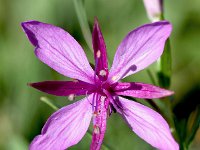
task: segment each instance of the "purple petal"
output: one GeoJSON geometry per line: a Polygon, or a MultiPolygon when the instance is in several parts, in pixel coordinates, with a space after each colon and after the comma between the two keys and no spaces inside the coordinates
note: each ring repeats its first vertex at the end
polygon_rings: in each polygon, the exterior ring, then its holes
{"type": "Polygon", "coordinates": [[[59,96],[68,96],[72,94],[77,96],[82,95],[90,94],[95,91],[95,86],[91,84],[84,82],[80,81],[76,80],[78,81],[47,81],[34,83],[30,83],[29,85],[43,92],[54,95],[59,96]]]}
{"type": "Polygon", "coordinates": [[[68,77],[81,80],[89,83],[93,83],[93,78],[94,72],[91,67],[82,48],[72,36],[61,28],[48,24],[36,21],[27,21],[29,22],[24,22],[23,21],[22,26],[31,43],[36,47],[35,52],[36,56],[43,62],[58,72],[68,77]]]}
{"type": "Polygon", "coordinates": [[[91,120],[92,114],[92,107],[89,101],[91,101],[93,96],[91,94],[90,96],[84,99],[67,106],[64,107],[57,111],[52,115],[50,117],[47,121],[42,130],[42,134],[35,137],[30,146],[30,150],[58,150],[56,149],[62,150],[74,145],[78,143],[82,138],[85,134],[89,126],[91,120]]]}
{"type": "Polygon", "coordinates": [[[166,40],[169,36],[171,32],[172,28],[170,23],[166,21],[161,21],[163,22],[158,22],[150,24],[147,24],[136,29],[130,32],[125,38],[119,46],[115,55],[114,59],[113,64],[110,71],[109,77],[108,77],[111,82],[115,82],[119,80],[137,72],[147,67],[158,59],[161,55],[163,51],[165,42],[166,40]]]}
{"type": "Polygon", "coordinates": [[[163,12],[163,0],[143,0],[145,8],[146,8],[147,14],[149,18],[152,22],[161,20],[161,16],[163,12]]]}
{"type": "Polygon", "coordinates": [[[112,85],[113,87],[114,92],[118,95],[129,96],[137,98],[141,98],[150,99],[159,98],[169,96],[175,93],[172,91],[166,90],[150,84],[147,84],[135,82],[127,82],[129,83],[124,82],[122,83],[118,82],[112,85]]]}
{"type": "Polygon", "coordinates": [[[93,28],[92,39],[94,52],[95,66],[95,71],[99,78],[101,80],[105,81],[107,79],[108,75],[108,65],[107,58],[106,47],[103,36],[100,29],[97,18],[95,18],[94,26],[93,28]]]}
{"type": "Polygon", "coordinates": [[[118,104],[123,109],[117,109],[118,111],[127,122],[133,131],[141,138],[150,144],[154,147],[161,150],[178,150],[179,148],[178,144],[176,142],[172,136],[170,129],[167,123],[162,116],[153,110],[145,106],[140,104],[133,101],[128,100],[121,97],[119,97],[118,104]]]}

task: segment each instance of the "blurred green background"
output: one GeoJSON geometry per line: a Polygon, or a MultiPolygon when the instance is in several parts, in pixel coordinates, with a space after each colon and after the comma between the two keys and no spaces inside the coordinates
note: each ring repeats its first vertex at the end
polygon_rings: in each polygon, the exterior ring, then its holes
{"type": "MultiPolygon", "coordinates": [[[[67,97],[57,97],[48,95],[26,86],[28,82],[34,82],[48,80],[67,80],[67,78],[57,73],[41,62],[36,58],[33,52],[33,47],[27,39],[20,26],[20,22],[28,20],[36,20],[60,26],[70,33],[84,48],[90,61],[93,62],[93,57],[86,44],[82,34],[72,0],[0,0],[0,150],[23,150],[28,149],[29,142],[39,133],[47,118],[53,111],[50,107],[39,100],[42,95],[51,98],[59,107],[69,104],[67,97]]],[[[188,105],[184,105],[180,109],[181,112],[187,112],[190,106],[199,105],[200,97],[200,0],[166,0],[164,4],[165,14],[165,18],[173,24],[173,31],[171,36],[171,40],[173,64],[173,72],[171,89],[175,91],[175,99],[172,106],[176,106],[180,101],[187,101],[188,105]]],[[[112,60],[116,49],[120,42],[128,32],[136,27],[149,22],[143,4],[142,0],[85,0],[84,4],[89,22],[90,26],[92,27],[94,16],[98,17],[107,46],[108,55],[110,60],[112,60]]],[[[113,114],[108,120],[107,130],[104,142],[114,150],[120,150],[124,149],[129,150],[149,150],[153,148],[134,134],[128,127],[118,114],[113,114]]],[[[129,77],[124,81],[138,81],[148,83],[152,83],[145,69],[135,75],[129,77]]],[[[69,149],[80,150],[89,150],[90,140],[89,136],[85,136],[79,144],[69,149]]],[[[191,147],[192,150],[200,149],[200,131],[198,131],[191,147]]],[[[155,64],[149,68],[154,71],[156,66],[155,64]]],[[[139,101],[145,103],[143,99],[139,101]]]]}

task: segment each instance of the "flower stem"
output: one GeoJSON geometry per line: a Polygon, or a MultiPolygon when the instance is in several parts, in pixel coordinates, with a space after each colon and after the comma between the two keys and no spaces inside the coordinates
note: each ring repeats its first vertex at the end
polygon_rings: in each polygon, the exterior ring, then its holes
{"type": "Polygon", "coordinates": [[[160,109],[155,102],[151,99],[144,99],[147,100],[148,103],[158,112],[163,116],[163,114],[160,109]]]}
{"type": "Polygon", "coordinates": [[[154,85],[157,85],[156,81],[150,69],[147,69],[147,73],[151,81],[154,85]]]}
{"type": "Polygon", "coordinates": [[[55,110],[55,111],[59,109],[59,108],[52,103],[49,98],[45,97],[41,97],[40,100],[49,106],[54,110],[55,110]]]}
{"type": "Polygon", "coordinates": [[[91,33],[88,22],[87,17],[83,4],[82,0],[73,0],[75,8],[76,13],[78,18],[78,22],[79,21],[82,32],[87,45],[93,54],[92,42],[91,44],[92,40],[91,33]]]}

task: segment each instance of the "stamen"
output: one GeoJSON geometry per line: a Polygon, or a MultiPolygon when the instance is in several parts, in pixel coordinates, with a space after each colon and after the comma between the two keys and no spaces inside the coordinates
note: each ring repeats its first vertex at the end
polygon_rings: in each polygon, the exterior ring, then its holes
{"type": "Polygon", "coordinates": [[[74,94],[70,94],[68,97],[69,102],[70,101],[73,101],[75,99],[75,95],[74,94]]]}
{"type": "Polygon", "coordinates": [[[85,93],[87,101],[93,106],[91,102],[92,101],[89,101],[88,97],[88,93],[87,95],[88,91],[86,91],[86,95],[85,93]]]}
{"type": "MultiPolygon", "coordinates": [[[[92,106],[92,111],[95,112],[96,111],[97,113],[97,102],[96,104],[98,97],[97,93],[94,93],[93,96],[92,103],[90,103],[92,106]]],[[[88,99],[88,101],[89,101],[89,100],[88,99]]]]}
{"type": "Polygon", "coordinates": [[[97,72],[97,68],[99,61],[99,59],[97,57],[95,61],[96,62],[95,67],[94,78],[95,84],[96,82],[96,78],[97,72]]]}
{"type": "Polygon", "coordinates": [[[107,118],[111,116],[112,112],[111,106],[109,105],[108,104],[107,114],[107,118]]]}
{"type": "Polygon", "coordinates": [[[106,73],[107,74],[105,70],[100,70],[99,75],[104,77],[105,75],[106,77],[106,73]]]}
{"type": "Polygon", "coordinates": [[[110,105],[109,104],[111,111],[112,112],[116,113],[117,111],[111,102],[110,105]]]}
{"type": "Polygon", "coordinates": [[[94,127],[94,133],[96,134],[100,134],[100,128],[96,125],[94,125],[93,129],[94,127]]]}
{"type": "Polygon", "coordinates": [[[101,57],[101,53],[99,49],[96,54],[96,57],[99,58],[101,57]]]}

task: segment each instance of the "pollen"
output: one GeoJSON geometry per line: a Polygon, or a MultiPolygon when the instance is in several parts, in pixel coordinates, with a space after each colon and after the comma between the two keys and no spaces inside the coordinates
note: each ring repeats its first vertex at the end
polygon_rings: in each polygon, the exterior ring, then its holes
{"type": "Polygon", "coordinates": [[[116,75],[112,77],[112,80],[115,81],[118,77],[118,75],[116,75]]]}
{"type": "Polygon", "coordinates": [[[100,114],[96,111],[93,113],[93,117],[95,117],[100,114]]]}
{"type": "Polygon", "coordinates": [[[101,53],[99,49],[96,53],[96,57],[99,58],[101,57],[101,53]]]}
{"type": "Polygon", "coordinates": [[[80,82],[76,79],[71,80],[76,83],[78,82],[80,82]]]}
{"type": "Polygon", "coordinates": [[[68,97],[69,102],[70,101],[73,101],[75,99],[75,95],[74,94],[70,94],[68,97]]]}
{"type": "Polygon", "coordinates": [[[106,77],[106,73],[107,74],[105,70],[100,70],[99,75],[104,77],[105,75],[106,77]]]}
{"type": "Polygon", "coordinates": [[[94,125],[93,129],[94,127],[94,133],[96,134],[100,134],[100,128],[96,125],[94,125]]]}

